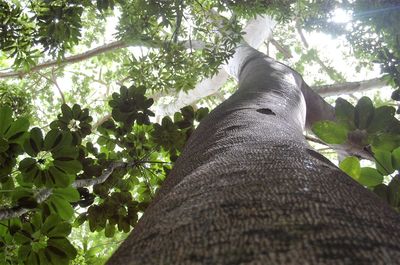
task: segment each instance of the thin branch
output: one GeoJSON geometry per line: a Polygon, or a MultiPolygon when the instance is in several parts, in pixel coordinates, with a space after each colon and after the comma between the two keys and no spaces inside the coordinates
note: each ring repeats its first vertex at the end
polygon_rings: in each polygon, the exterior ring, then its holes
{"type": "Polygon", "coordinates": [[[386,82],[384,80],[384,76],[380,77],[367,80],[354,82],[347,82],[329,85],[316,86],[312,87],[313,90],[323,97],[340,95],[341,94],[351,94],[357,92],[362,92],[387,86],[386,82]]]}
{"type": "MultiPolygon", "coordinates": [[[[27,71],[20,70],[14,71],[8,71],[0,70],[0,79],[5,78],[10,78],[15,77],[22,78],[26,75],[51,67],[56,66],[62,66],[75,63],[80,62],[104,53],[119,49],[124,48],[131,46],[138,46],[139,44],[129,44],[121,40],[119,40],[106,44],[102,45],[87,51],[80,54],[74,55],[67,57],[60,61],[56,60],[51,60],[44,62],[32,67],[27,71]]],[[[202,49],[205,47],[205,43],[201,41],[195,41],[183,41],[182,44],[185,48],[202,49]]],[[[139,45],[144,45],[142,43],[139,45]]],[[[156,46],[152,48],[157,48],[156,46]]]]}
{"type": "MultiPolygon", "coordinates": [[[[320,66],[327,74],[333,81],[342,81],[337,78],[332,72],[332,68],[331,70],[319,57],[317,53],[315,59],[320,66]]],[[[309,49],[309,45],[304,35],[299,23],[297,21],[296,25],[296,29],[304,46],[308,51],[309,49]]]]}
{"type": "MultiPolygon", "coordinates": [[[[73,182],[71,186],[76,188],[81,187],[87,187],[91,186],[105,182],[114,171],[115,170],[120,168],[124,168],[136,165],[139,162],[135,161],[130,163],[122,162],[116,162],[112,163],[108,168],[103,171],[102,175],[97,178],[93,179],[87,179],[77,180],[73,182]]],[[[0,209],[0,221],[4,220],[18,217],[30,211],[31,209],[24,208],[20,206],[15,206],[13,207],[0,209]]],[[[38,192],[36,199],[37,203],[39,204],[45,201],[52,193],[52,189],[43,189],[38,192]]]]}
{"type": "Polygon", "coordinates": [[[64,94],[61,89],[59,85],[58,84],[56,75],[55,77],[54,68],[52,68],[52,69],[52,75],[51,79],[54,84],[56,87],[61,97],[63,105],[64,104],[66,104],[66,102],[64,94]]]}
{"type": "Polygon", "coordinates": [[[100,125],[101,127],[101,125],[112,117],[112,114],[108,114],[104,116],[97,121],[92,127],[92,131],[96,130],[100,125]]]}
{"type": "Polygon", "coordinates": [[[283,46],[279,43],[273,38],[272,39],[271,37],[270,42],[279,52],[281,52],[286,59],[289,59],[293,57],[290,50],[283,46]]]}
{"type": "Polygon", "coordinates": [[[103,53],[122,48],[130,46],[124,41],[119,40],[106,44],[102,45],[93,49],[87,51],[80,54],[70,56],[65,58],[61,61],[55,60],[50,60],[32,67],[29,71],[16,71],[0,72],[0,79],[3,78],[17,77],[21,78],[28,74],[47,68],[55,66],[62,66],[68,64],[76,63],[85,60],[103,53]]]}

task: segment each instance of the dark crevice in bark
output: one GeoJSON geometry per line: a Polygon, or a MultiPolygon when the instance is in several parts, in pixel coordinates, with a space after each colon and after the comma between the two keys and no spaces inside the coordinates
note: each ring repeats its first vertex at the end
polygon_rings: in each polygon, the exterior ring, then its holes
{"type": "Polygon", "coordinates": [[[261,109],[257,109],[256,111],[263,114],[270,115],[276,115],[271,109],[267,108],[259,108],[261,109]]]}

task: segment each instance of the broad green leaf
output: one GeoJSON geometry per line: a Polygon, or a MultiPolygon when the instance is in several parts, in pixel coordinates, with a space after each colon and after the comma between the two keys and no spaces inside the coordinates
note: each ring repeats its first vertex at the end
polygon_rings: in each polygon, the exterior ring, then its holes
{"type": "Polygon", "coordinates": [[[393,173],[394,171],[394,169],[392,163],[392,156],[391,152],[383,151],[375,151],[374,153],[374,157],[376,162],[376,166],[379,172],[383,174],[383,175],[387,175],[393,173]]]}
{"type": "Polygon", "coordinates": [[[370,125],[374,115],[374,107],[372,102],[370,98],[366,97],[362,97],[358,102],[356,106],[355,107],[355,124],[357,128],[361,129],[365,129],[370,125]]]}
{"type": "Polygon", "coordinates": [[[348,131],[345,126],[339,124],[332,121],[321,121],[316,123],[312,126],[312,130],[320,139],[329,144],[340,144],[344,143],[347,139],[347,135],[348,131]]]}
{"type": "Polygon", "coordinates": [[[78,191],[74,188],[72,187],[68,187],[66,188],[57,188],[53,189],[53,194],[61,197],[70,202],[75,202],[79,201],[80,197],[80,195],[78,191]]]}
{"type": "Polygon", "coordinates": [[[75,174],[82,170],[82,166],[79,161],[75,160],[70,160],[66,161],[60,160],[54,160],[54,166],[69,174],[75,174]]]}
{"type": "Polygon", "coordinates": [[[66,255],[69,259],[73,259],[76,257],[77,253],[77,252],[73,245],[65,238],[51,238],[47,241],[48,245],[56,248],[62,252],[66,254],[66,255]]]}
{"type": "Polygon", "coordinates": [[[61,221],[60,217],[59,216],[55,214],[50,214],[46,219],[41,228],[41,232],[44,234],[47,234],[57,226],[61,221]]]}
{"type": "Polygon", "coordinates": [[[31,251],[28,256],[27,260],[27,264],[32,265],[40,265],[39,257],[37,253],[33,251],[31,251]]]}
{"type": "Polygon", "coordinates": [[[68,256],[57,248],[53,246],[49,246],[49,244],[45,249],[45,255],[46,259],[49,259],[51,265],[55,264],[60,265],[67,265],[69,264],[69,260],[68,256]]]}
{"type": "Polygon", "coordinates": [[[36,156],[43,148],[43,136],[42,132],[40,128],[34,127],[36,128],[31,129],[30,133],[29,138],[26,139],[24,143],[24,150],[31,156],[36,156]]]}
{"type": "Polygon", "coordinates": [[[12,110],[11,108],[7,106],[2,106],[4,107],[0,107],[0,133],[1,135],[5,135],[10,127],[10,126],[12,122],[12,110]]]}
{"type": "Polygon", "coordinates": [[[58,214],[63,220],[69,220],[73,215],[74,211],[70,203],[64,199],[61,198],[57,196],[51,195],[47,202],[50,207],[53,211],[53,212],[58,214]]]}
{"type": "Polygon", "coordinates": [[[62,138],[62,134],[60,131],[53,129],[54,130],[50,130],[46,135],[44,141],[44,149],[49,151],[58,146],[60,143],[63,137],[62,138]]]}
{"type": "Polygon", "coordinates": [[[388,106],[383,106],[376,109],[375,110],[373,118],[368,127],[367,130],[370,133],[374,133],[379,131],[383,131],[395,120],[394,116],[395,112],[396,111],[394,107],[388,106]]]}
{"type": "Polygon", "coordinates": [[[60,188],[68,187],[71,183],[73,180],[73,178],[67,174],[65,172],[54,166],[51,166],[48,171],[49,171],[49,177],[53,178],[53,180],[57,187],[62,187],[60,188]]]}
{"type": "Polygon", "coordinates": [[[376,169],[368,167],[363,167],[365,168],[361,168],[360,175],[360,176],[357,180],[358,182],[364,186],[371,187],[373,187],[377,185],[382,183],[383,179],[383,175],[379,173],[376,169]]]}
{"type": "Polygon", "coordinates": [[[381,198],[386,202],[388,202],[389,191],[388,190],[388,186],[384,184],[380,184],[376,186],[375,186],[373,191],[381,198]]]}
{"type": "Polygon", "coordinates": [[[382,134],[376,135],[372,138],[372,145],[375,150],[386,151],[391,151],[399,146],[400,146],[400,135],[391,134],[387,134],[386,133],[382,134]]]}
{"type": "Polygon", "coordinates": [[[395,169],[399,170],[400,168],[400,147],[397,148],[392,151],[392,164],[395,169]]]}
{"type": "Polygon", "coordinates": [[[346,157],[341,163],[340,161],[339,168],[354,179],[356,180],[360,177],[361,171],[359,160],[355,157],[349,156],[351,157],[346,157]]]}
{"type": "Polygon", "coordinates": [[[70,119],[72,119],[72,111],[70,107],[66,104],[62,104],[61,108],[62,114],[65,118],[70,119]]]}
{"type": "Polygon", "coordinates": [[[399,191],[400,193],[400,181],[398,176],[396,175],[391,181],[388,186],[389,194],[388,193],[389,204],[394,207],[397,207],[399,204],[400,196],[399,191]]]}
{"type": "Polygon", "coordinates": [[[354,116],[355,110],[354,106],[344,99],[339,97],[336,101],[335,110],[335,115],[336,119],[339,123],[344,124],[347,128],[352,129],[354,129],[355,125],[354,124],[354,116]]]}
{"type": "Polygon", "coordinates": [[[105,228],[105,236],[109,238],[113,237],[115,233],[115,225],[112,225],[109,223],[108,222],[105,228]]]}
{"type": "Polygon", "coordinates": [[[2,137],[0,137],[0,153],[3,152],[5,152],[9,147],[8,141],[6,140],[2,137]]]}
{"type": "Polygon", "coordinates": [[[67,222],[60,222],[52,229],[47,232],[47,236],[50,237],[58,237],[56,238],[63,237],[67,237],[71,232],[71,224],[67,222]]]}
{"type": "Polygon", "coordinates": [[[20,118],[13,122],[12,122],[10,127],[5,135],[5,138],[8,138],[10,142],[17,142],[24,133],[25,132],[28,130],[29,126],[29,120],[25,118],[20,118]]]}
{"type": "Polygon", "coordinates": [[[18,258],[21,262],[22,261],[26,260],[32,250],[32,246],[29,244],[25,244],[27,245],[23,245],[19,247],[18,252],[18,258]]]}

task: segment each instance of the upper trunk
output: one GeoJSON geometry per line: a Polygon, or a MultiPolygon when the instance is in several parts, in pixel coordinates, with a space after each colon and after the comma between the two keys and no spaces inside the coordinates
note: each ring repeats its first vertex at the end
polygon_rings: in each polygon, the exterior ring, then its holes
{"type": "Polygon", "coordinates": [[[163,186],[129,237],[109,260],[108,264],[237,264],[243,263],[274,264],[395,264],[400,257],[399,216],[375,195],[355,182],[333,165],[309,148],[302,135],[305,114],[304,99],[301,90],[301,78],[297,73],[250,48],[244,47],[239,49],[246,59],[239,62],[239,90],[230,98],[214,110],[200,125],[190,139],[163,186]]]}

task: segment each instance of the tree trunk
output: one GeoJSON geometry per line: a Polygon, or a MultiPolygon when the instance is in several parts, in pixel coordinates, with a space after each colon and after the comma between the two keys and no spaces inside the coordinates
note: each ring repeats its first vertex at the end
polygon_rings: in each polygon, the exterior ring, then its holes
{"type": "Polygon", "coordinates": [[[400,216],[372,193],[357,183],[308,146],[302,134],[305,116],[304,100],[301,91],[302,80],[300,76],[289,68],[266,57],[249,47],[241,47],[240,51],[246,59],[239,62],[239,90],[211,113],[199,126],[190,139],[183,153],[154,200],[143,215],[133,232],[110,259],[107,264],[360,264],[396,264],[400,258],[400,216]]]}

